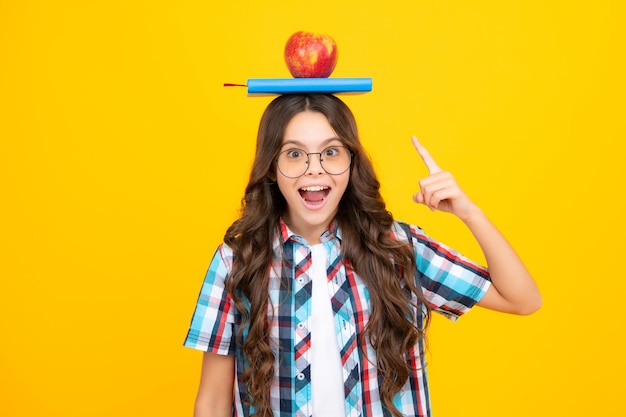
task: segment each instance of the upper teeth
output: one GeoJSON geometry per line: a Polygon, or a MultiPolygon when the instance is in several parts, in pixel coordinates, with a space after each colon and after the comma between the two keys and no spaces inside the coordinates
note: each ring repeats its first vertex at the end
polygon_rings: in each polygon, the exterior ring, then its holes
{"type": "Polygon", "coordinates": [[[311,186],[307,187],[303,187],[302,190],[307,191],[321,191],[326,189],[329,187],[321,186],[311,186]]]}

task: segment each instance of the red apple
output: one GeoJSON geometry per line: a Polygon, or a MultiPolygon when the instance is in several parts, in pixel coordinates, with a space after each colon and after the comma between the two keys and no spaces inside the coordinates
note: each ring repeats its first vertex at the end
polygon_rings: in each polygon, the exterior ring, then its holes
{"type": "Polygon", "coordinates": [[[337,47],[335,42],[330,36],[311,32],[299,31],[290,36],[285,46],[284,57],[288,68],[292,76],[296,78],[325,78],[330,76],[334,69],[337,62],[337,47]]]}

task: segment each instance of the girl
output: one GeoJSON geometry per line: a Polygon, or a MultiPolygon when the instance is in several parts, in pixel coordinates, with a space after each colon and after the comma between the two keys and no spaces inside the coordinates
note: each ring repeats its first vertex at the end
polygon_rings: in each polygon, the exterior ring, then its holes
{"type": "Polygon", "coordinates": [[[481,211],[458,186],[451,174],[440,169],[428,152],[413,138],[414,145],[431,174],[420,182],[420,190],[412,198],[431,209],[453,213],[467,225],[484,252],[489,269],[481,267],[425,235],[421,228],[394,220],[385,207],[373,167],[359,141],[355,120],[349,108],[336,96],[325,94],[280,95],[269,104],[260,122],[255,159],[242,204],[242,216],[231,225],[213,257],[201,291],[184,346],[204,350],[201,379],[195,407],[195,416],[325,417],[372,416],[431,416],[424,353],[424,333],[433,310],[455,320],[476,304],[497,311],[527,315],[539,309],[542,300],[533,279],[510,245],[481,211]]]}

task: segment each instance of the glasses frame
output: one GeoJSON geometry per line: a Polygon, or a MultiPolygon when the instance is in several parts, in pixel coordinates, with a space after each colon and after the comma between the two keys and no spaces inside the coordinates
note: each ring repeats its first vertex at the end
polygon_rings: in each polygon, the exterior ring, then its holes
{"type": "Polygon", "coordinates": [[[341,145],[331,145],[326,147],[319,152],[307,152],[302,149],[298,148],[290,148],[280,152],[276,160],[276,166],[278,171],[284,176],[291,179],[299,178],[305,175],[309,169],[310,165],[310,155],[318,155],[319,157],[320,166],[324,171],[326,173],[330,175],[340,175],[344,173],[351,168],[353,158],[354,154],[348,147],[341,145]],[[285,174],[280,168],[279,162],[280,155],[286,152],[292,151],[299,150],[307,156],[305,164],[306,164],[306,168],[303,173],[297,176],[290,176],[285,174]],[[349,161],[348,165],[342,172],[338,173],[331,173],[327,171],[323,164],[323,160],[322,156],[325,151],[330,148],[343,148],[347,150],[349,154],[349,161]]]}

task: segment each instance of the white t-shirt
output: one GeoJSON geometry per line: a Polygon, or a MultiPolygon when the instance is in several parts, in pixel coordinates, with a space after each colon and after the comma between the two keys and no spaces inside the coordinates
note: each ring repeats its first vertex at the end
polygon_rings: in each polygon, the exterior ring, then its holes
{"type": "Polygon", "coordinates": [[[310,319],[311,341],[311,374],[313,417],[345,417],[345,400],[343,378],[343,371],[337,339],[327,280],[328,255],[325,246],[321,243],[311,246],[312,256],[312,264],[309,271],[312,278],[312,314],[310,319]]]}

